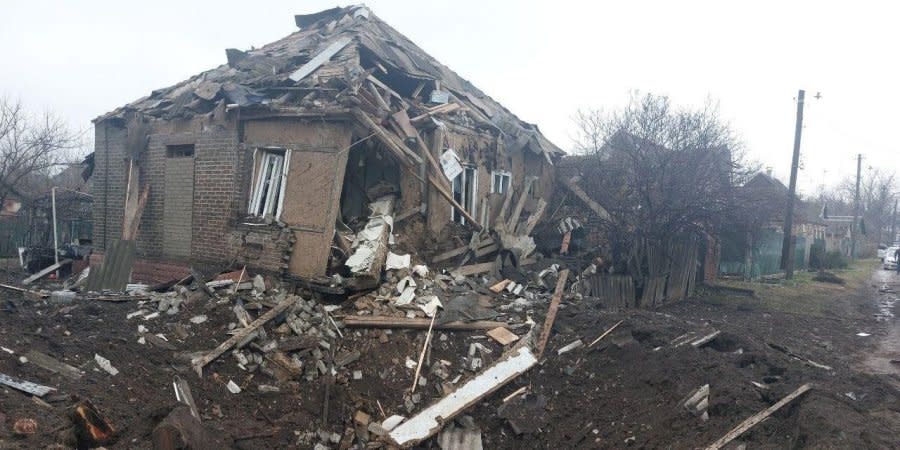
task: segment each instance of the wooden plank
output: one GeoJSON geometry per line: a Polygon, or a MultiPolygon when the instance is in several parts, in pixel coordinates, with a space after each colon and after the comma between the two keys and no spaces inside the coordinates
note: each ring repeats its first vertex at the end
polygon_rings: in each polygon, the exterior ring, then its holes
{"type": "Polygon", "coordinates": [[[512,232],[516,230],[519,218],[523,209],[528,196],[528,192],[535,180],[534,177],[526,177],[522,192],[521,192],[517,203],[506,224],[506,230],[512,232]]]}
{"type": "Polygon", "coordinates": [[[431,175],[428,180],[441,196],[445,198],[457,211],[466,218],[466,225],[469,226],[478,231],[483,229],[476,219],[457,202],[436,180],[435,175],[431,175]]]}
{"type": "Polygon", "coordinates": [[[414,161],[417,165],[423,161],[418,155],[401,142],[393,138],[391,133],[382,126],[377,123],[365,113],[361,111],[356,111],[355,117],[365,126],[375,133],[379,139],[399,160],[404,166],[409,167],[413,164],[410,160],[414,161]]]}
{"type": "Polygon", "coordinates": [[[295,304],[298,297],[289,297],[267,312],[259,317],[247,327],[243,328],[213,350],[204,355],[193,360],[192,364],[198,375],[202,377],[202,373],[203,367],[245,338],[251,333],[283,312],[295,304]]]}
{"type": "Polygon", "coordinates": [[[599,204],[592,199],[588,195],[581,187],[576,184],[576,178],[563,180],[563,185],[567,188],[574,194],[602,219],[609,220],[611,215],[599,204]]]}
{"type": "Polygon", "coordinates": [[[505,231],[506,227],[506,215],[512,200],[513,195],[513,191],[511,186],[509,186],[504,197],[504,200],[502,204],[501,209],[496,218],[495,221],[494,229],[499,232],[505,231]]]}
{"type": "Polygon", "coordinates": [[[691,343],[692,347],[698,348],[710,342],[718,336],[722,331],[716,330],[714,332],[704,336],[697,340],[691,343]]]}
{"type": "Polygon", "coordinates": [[[369,91],[380,107],[389,112],[391,109],[389,103],[385,100],[377,89],[374,84],[368,82],[367,87],[369,91]]]}
{"type": "Polygon", "coordinates": [[[411,95],[411,98],[418,98],[419,95],[426,85],[426,81],[421,81],[414,90],[411,95]]]}
{"type": "Polygon", "coordinates": [[[413,124],[417,124],[434,115],[449,113],[461,108],[460,104],[451,102],[430,109],[425,113],[410,119],[413,124]]]}
{"type": "Polygon", "coordinates": [[[412,125],[408,116],[407,111],[401,110],[392,114],[391,118],[398,126],[403,132],[408,139],[418,139],[419,137],[416,129],[412,125]]]}
{"type": "Polygon", "coordinates": [[[811,389],[811,385],[808,383],[801,386],[796,390],[773,405],[766,409],[752,416],[745,420],[740,424],[714,443],[707,447],[707,450],[716,450],[720,449],[742,434],[768,417],[776,411],[811,389]]]}
{"type": "Polygon", "coordinates": [[[3,288],[23,293],[28,291],[28,289],[23,288],[11,285],[4,284],[0,283],[0,288],[3,288]]]}
{"type": "Polygon", "coordinates": [[[367,80],[384,90],[390,95],[399,100],[401,106],[404,110],[408,108],[408,105],[403,97],[381,81],[375,77],[371,73],[367,76],[367,80]]]}
{"type": "Polygon", "coordinates": [[[29,361],[39,367],[77,381],[84,374],[80,370],[70,365],[63,363],[48,355],[35,351],[29,351],[25,356],[29,361]]]}
{"type": "MultiPolygon", "coordinates": [[[[341,319],[346,327],[361,328],[427,329],[431,323],[430,319],[378,316],[345,316],[341,319]]],[[[507,325],[505,322],[491,321],[483,321],[463,322],[455,321],[442,324],[435,323],[434,329],[439,330],[471,331],[476,330],[488,330],[507,325]]]]}
{"type": "Polygon", "coordinates": [[[491,291],[498,294],[504,290],[508,284],[512,282],[513,281],[509,279],[505,279],[491,286],[489,289],[491,291]]]}
{"type": "Polygon", "coordinates": [[[558,280],[550,304],[543,328],[539,340],[537,351],[538,360],[541,357],[549,340],[551,330],[556,317],[569,273],[569,269],[565,269],[559,273],[558,280]]]}
{"type": "Polygon", "coordinates": [[[589,344],[588,347],[591,347],[601,340],[606,336],[612,332],[614,330],[622,323],[623,323],[623,320],[621,320],[615,324],[610,328],[589,344]]]}
{"type": "Polygon", "coordinates": [[[137,235],[143,212],[149,198],[150,188],[148,183],[141,191],[136,199],[131,201],[126,200],[126,208],[123,219],[122,240],[133,240],[137,235]]]}
{"type": "Polygon", "coordinates": [[[544,212],[547,205],[546,201],[542,198],[539,200],[535,210],[529,217],[524,226],[522,230],[518,231],[517,234],[527,235],[531,235],[532,232],[537,223],[539,222],[544,212]]]}
{"type": "MultiPolygon", "coordinates": [[[[423,160],[417,155],[401,143],[396,142],[383,127],[377,124],[367,115],[358,111],[355,115],[360,121],[377,135],[382,143],[397,156],[406,169],[411,171],[416,170],[413,165],[407,158],[408,157],[414,160],[416,164],[421,164],[423,160]]],[[[439,194],[443,197],[462,215],[467,219],[467,225],[479,231],[481,227],[476,219],[458,203],[432,173],[428,178],[428,182],[436,189],[439,194]]],[[[431,155],[425,150],[426,155],[431,155]]],[[[418,176],[414,171],[413,175],[418,176]]],[[[422,139],[417,139],[418,143],[422,139]]]]}
{"type": "Polygon", "coordinates": [[[27,285],[55,271],[61,267],[65,265],[69,264],[73,261],[70,259],[65,259],[57,263],[53,264],[34,274],[30,276],[23,280],[22,284],[27,285]]]}
{"type": "Polygon", "coordinates": [[[0,283],[0,288],[2,288],[20,292],[24,294],[39,298],[47,298],[51,295],[49,293],[32,290],[10,285],[0,283]]]}
{"type": "Polygon", "coordinates": [[[538,361],[528,346],[521,346],[508,353],[502,358],[480,373],[460,386],[457,390],[431,405],[395,428],[390,432],[389,437],[395,444],[403,448],[409,448],[435,434],[442,428],[443,424],[452,422],[453,418],[534,366],[538,361]]]}
{"type": "Polygon", "coordinates": [[[510,331],[505,327],[497,327],[497,328],[487,331],[486,335],[490,337],[496,341],[500,344],[504,346],[516,341],[519,340],[519,336],[516,335],[510,331]]]}
{"type": "Polygon", "coordinates": [[[483,247],[475,251],[475,256],[479,258],[483,256],[486,256],[499,250],[499,245],[495,244],[488,245],[490,246],[483,247]]]}
{"type": "Polygon", "coordinates": [[[332,43],[309,61],[290,75],[289,78],[295,82],[301,81],[321,66],[327,62],[336,54],[351,42],[353,40],[348,37],[342,37],[332,43]]]}
{"type": "Polygon", "coordinates": [[[431,317],[431,322],[429,326],[424,344],[421,352],[418,361],[413,379],[413,382],[410,393],[414,393],[418,383],[419,377],[423,363],[433,335],[433,326],[437,316],[437,312],[431,317]]]}
{"type": "Polygon", "coordinates": [[[431,259],[431,263],[437,263],[465,254],[469,249],[468,245],[451,250],[447,251],[437,255],[431,259]]]}
{"type": "Polygon", "coordinates": [[[455,275],[466,276],[484,273],[489,272],[495,268],[496,264],[495,262],[487,262],[485,263],[481,263],[463,266],[451,272],[455,275]]]}

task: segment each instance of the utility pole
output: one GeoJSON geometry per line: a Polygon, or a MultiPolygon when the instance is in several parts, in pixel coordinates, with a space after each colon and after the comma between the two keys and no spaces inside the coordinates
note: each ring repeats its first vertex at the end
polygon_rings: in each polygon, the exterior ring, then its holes
{"type": "Polygon", "coordinates": [[[851,244],[850,259],[855,260],[856,256],[857,234],[857,225],[860,207],[860,194],[861,172],[861,167],[862,155],[858,153],[857,160],[857,174],[855,192],[853,221],[850,228],[851,236],[851,244]]]}
{"type": "Polygon", "coordinates": [[[795,134],[790,178],[789,185],[786,213],[784,223],[784,238],[782,250],[782,261],[785,272],[785,279],[790,279],[793,277],[794,253],[793,224],[794,208],[796,189],[797,176],[799,161],[805,91],[801,89],[798,94],[797,103],[797,112],[795,134]]]}
{"type": "Polygon", "coordinates": [[[898,201],[896,197],[893,211],[892,216],[891,224],[890,245],[892,245],[896,242],[897,238],[896,232],[898,201]]]}

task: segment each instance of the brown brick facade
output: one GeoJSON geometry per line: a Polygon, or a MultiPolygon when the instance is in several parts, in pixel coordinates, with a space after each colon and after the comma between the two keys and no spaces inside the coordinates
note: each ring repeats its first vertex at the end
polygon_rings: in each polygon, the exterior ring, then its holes
{"type": "MultiPolygon", "coordinates": [[[[137,239],[138,257],[145,261],[152,261],[163,267],[186,267],[192,264],[215,264],[233,260],[244,261],[253,268],[280,273],[285,251],[290,248],[290,233],[274,225],[252,227],[239,225],[245,214],[252,150],[243,149],[237,142],[237,133],[233,124],[204,125],[201,131],[177,131],[161,125],[151,131],[148,146],[139,163],[142,179],[150,184],[150,194],[143,212],[137,239]],[[167,146],[193,145],[193,157],[167,157],[167,146]],[[167,190],[177,201],[166,204],[167,190]],[[177,236],[167,235],[167,230],[177,230],[177,236]],[[190,221],[176,215],[190,214],[190,221]],[[194,179],[192,185],[183,182],[190,178],[194,179]],[[182,231],[190,229],[189,237],[182,231]]],[[[125,154],[125,127],[120,121],[104,121],[96,124],[94,203],[94,243],[99,256],[110,243],[120,237],[124,208],[127,168],[125,154]]],[[[152,276],[154,270],[138,270],[140,264],[135,266],[135,280],[142,271],[152,276]]]]}

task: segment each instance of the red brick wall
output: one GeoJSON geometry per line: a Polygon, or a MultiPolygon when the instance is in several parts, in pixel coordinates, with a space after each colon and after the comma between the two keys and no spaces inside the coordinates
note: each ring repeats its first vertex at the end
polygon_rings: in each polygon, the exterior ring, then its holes
{"type": "MultiPolygon", "coordinates": [[[[190,270],[188,265],[179,263],[156,261],[152,261],[140,259],[134,263],[132,274],[132,281],[150,284],[161,283],[170,281],[174,279],[182,279],[190,274],[190,270]]],[[[104,257],[103,253],[96,252],[91,255],[90,260],[91,266],[95,267],[103,262],[104,257]]]]}

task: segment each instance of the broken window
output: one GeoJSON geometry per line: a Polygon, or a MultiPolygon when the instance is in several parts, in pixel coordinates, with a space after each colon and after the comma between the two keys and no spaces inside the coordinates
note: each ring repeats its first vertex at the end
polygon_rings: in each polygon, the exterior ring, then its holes
{"type": "Polygon", "coordinates": [[[492,171],[492,186],[491,191],[492,193],[505,194],[509,187],[511,179],[511,173],[507,171],[492,171]]]}
{"type": "Polygon", "coordinates": [[[249,213],[253,216],[279,218],[282,210],[282,200],[287,170],[287,164],[289,153],[282,149],[258,149],[254,155],[254,174],[250,199],[249,213]]]}
{"type": "Polygon", "coordinates": [[[183,144],[181,145],[166,145],[166,156],[169,158],[188,158],[194,156],[194,144],[183,144]]]}
{"type": "MultiPolygon", "coordinates": [[[[468,212],[474,216],[475,212],[477,189],[477,171],[475,167],[471,166],[464,166],[463,171],[458,174],[453,180],[452,186],[454,199],[468,212]]],[[[452,207],[452,220],[461,224],[467,223],[465,217],[452,207]]]]}

